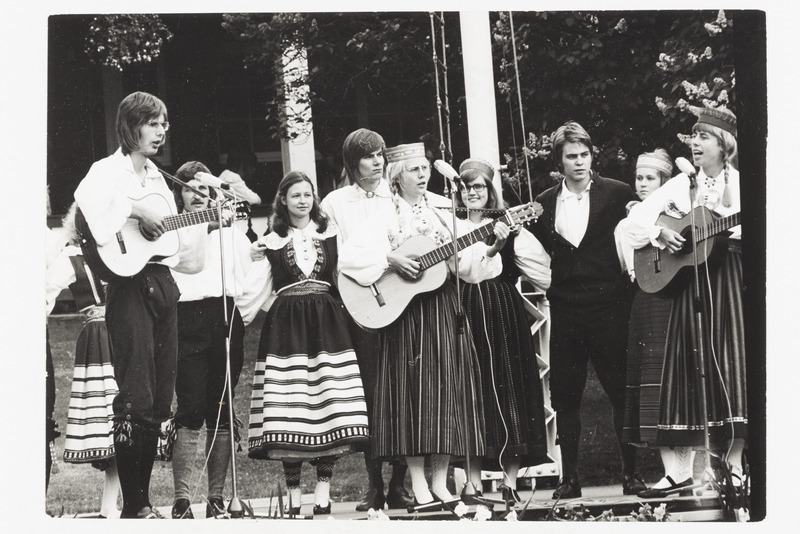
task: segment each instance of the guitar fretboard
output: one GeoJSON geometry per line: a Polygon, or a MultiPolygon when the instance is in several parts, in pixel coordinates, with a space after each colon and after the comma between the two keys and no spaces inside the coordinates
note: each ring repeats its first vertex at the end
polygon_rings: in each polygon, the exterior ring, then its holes
{"type": "Polygon", "coordinates": [[[167,230],[169,231],[184,227],[218,220],[218,213],[216,208],[209,208],[204,210],[191,212],[184,212],[180,214],[168,216],[164,218],[164,223],[167,230]]]}
{"type": "Polygon", "coordinates": [[[697,237],[698,242],[720,233],[740,224],[740,217],[741,213],[737,211],[737,213],[715,220],[703,228],[698,228],[697,237]]]}
{"type": "Polygon", "coordinates": [[[423,270],[428,268],[452,256],[456,246],[461,250],[491,235],[496,223],[502,221],[510,226],[509,217],[510,216],[506,215],[474,230],[469,233],[457,238],[455,242],[451,241],[419,257],[418,260],[423,270]]]}

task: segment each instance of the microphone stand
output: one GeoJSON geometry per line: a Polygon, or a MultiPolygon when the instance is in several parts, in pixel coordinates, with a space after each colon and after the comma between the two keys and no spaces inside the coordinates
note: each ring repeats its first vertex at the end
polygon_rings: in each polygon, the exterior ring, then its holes
{"type": "Polygon", "coordinates": [[[705,468],[705,475],[711,476],[710,453],[710,441],[708,423],[708,405],[706,385],[706,375],[704,342],[702,297],[700,289],[699,260],[697,250],[698,243],[697,232],[698,231],[695,219],[695,202],[697,198],[697,180],[696,175],[690,176],[690,217],[693,259],[692,263],[694,287],[693,304],[694,310],[696,370],[699,378],[699,387],[702,415],[702,421],[704,432],[705,468]]]}
{"type": "Polygon", "coordinates": [[[244,517],[242,504],[238,497],[237,486],[237,477],[235,453],[235,437],[233,403],[233,389],[230,360],[230,323],[228,311],[227,296],[226,269],[222,215],[222,203],[218,203],[219,237],[223,312],[223,320],[225,335],[225,346],[226,382],[225,387],[227,399],[230,439],[232,496],[227,509],[232,519],[244,517]]]}
{"type": "MultiPolygon", "coordinates": [[[[221,277],[223,312],[223,320],[225,335],[226,367],[226,390],[228,410],[231,453],[232,496],[227,509],[232,519],[244,517],[242,503],[238,497],[235,452],[235,438],[232,389],[233,391],[230,361],[230,339],[229,335],[230,327],[227,305],[227,287],[226,280],[224,240],[222,213],[222,202],[218,202],[217,207],[219,230],[221,277]]],[[[157,169],[163,176],[181,187],[186,187],[203,198],[210,198],[210,195],[182,181],[161,169],[157,169]]],[[[230,225],[233,226],[233,220],[230,225]]]]}
{"type": "MultiPolygon", "coordinates": [[[[465,328],[466,322],[466,316],[463,308],[459,270],[457,219],[457,200],[458,182],[460,178],[452,179],[450,195],[452,207],[452,216],[453,255],[455,274],[455,281],[457,301],[456,309],[457,327],[454,333],[459,360],[463,364],[460,366],[462,387],[465,388],[467,381],[465,360],[468,354],[465,328]]],[[[462,500],[467,504],[482,504],[486,502],[479,497],[477,490],[474,486],[471,479],[470,436],[465,440],[466,449],[465,460],[466,482],[461,494],[462,500]]],[[[464,394],[464,430],[468,429],[467,400],[464,394]]],[[[467,220],[470,214],[467,210],[467,220]]]]}

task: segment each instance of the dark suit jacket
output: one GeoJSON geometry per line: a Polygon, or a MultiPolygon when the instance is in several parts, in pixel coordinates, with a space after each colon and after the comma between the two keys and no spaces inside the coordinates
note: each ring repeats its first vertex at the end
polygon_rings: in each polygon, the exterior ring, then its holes
{"type": "Polygon", "coordinates": [[[616,249],[614,230],[620,220],[626,216],[625,206],[629,201],[637,199],[630,185],[620,181],[601,177],[593,172],[590,194],[590,208],[587,230],[579,246],[575,247],[555,230],[556,203],[563,186],[563,182],[541,193],[536,199],[543,207],[544,211],[538,222],[533,227],[534,233],[551,257],[552,283],[546,295],[554,307],[564,305],[588,310],[603,307],[630,299],[632,288],[629,278],[622,271],[616,249]]]}

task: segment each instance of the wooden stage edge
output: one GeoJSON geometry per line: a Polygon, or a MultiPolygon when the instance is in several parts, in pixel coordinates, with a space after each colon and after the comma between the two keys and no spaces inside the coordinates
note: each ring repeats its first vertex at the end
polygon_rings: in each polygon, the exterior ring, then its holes
{"type": "MultiPolygon", "coordinates": [[[[647,503],[654,509],[666,502],[669,522],[718,522],[723,520],[720,501],[715,491],[705,490],[702,494],[685,497],[672,496],[661,499],[642,500],[635,496],[623,496],[620,485],[583,488],[583,497],[576,499],[558,501],[557,516],[562,518],[567,510],[583,507],[586,514],[596,517],[610,509],[616,517],[627,516],[647,503]]],[[[522,515],[521,521],[545,521],[553,507],[552,488],[519,491],[523,502],[515,507],[518,516],[522,515]],[[523,514],[523,508],[530,498],[527,508],[523,514]]],[[[301,516],[283,521],[306,520],[326,520],[330,517],[337,520],[367,520],[368,513],[355,511],[356,502],[332,502],[331,515],[313,516],[313,494],[303,495],[301,506],[301,516]]],[[[384,509],[384,513],[392,520],[440,521],[457,520],[456,516],[448,512],[409,513],[405,510],[394,510],[384,509]]],[[[274,514],[278,502],[277,498],[266,498],[242,499],[243,503],[252,508],[256,520],[269,520],[270,509],[274,514]]],[[[195,519],[205,519],[205,503],[194,503],[192,509],[195,519]]],[[[496,516],[504,517],[506,511],[505,504],[493,504],[493,510],[496,516]]],[[[158,506],[158,511],[166,518],[170,518],[171,506],[158,506]]],[[[500,500],[500,493],[485,493],[485,498],[500,500]]],[[[80,518],[97,517],[97,513],[88,513],[70,517],[80,518]]],[[[467,516],[472,517],[477,509],[476,505],[469,505],[467,516]]],[[[244,519],[253,519],[245,515],[244,519]]]]}

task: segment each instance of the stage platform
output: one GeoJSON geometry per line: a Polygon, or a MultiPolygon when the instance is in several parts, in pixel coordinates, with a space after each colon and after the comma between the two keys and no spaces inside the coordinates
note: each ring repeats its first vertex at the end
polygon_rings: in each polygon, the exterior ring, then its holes
{"type": "MultiPolygon", "coordinates": [[[[700,495],[685,497],[672,496],[662,499],[643,500],[633,496],[624,496],[620,485],[583,488],[583,495],[580,499],[562,500],[556,504],[552,497],[552,488],[519,491],[522,502],[514,509],[520,521],[538,521],[563,519],[569,510],[577,510],[596,518],[609,509],[617,517],[629,515],[648,503],[653,510],[665,502],[668,513],[668,522],[717,522],[723,520],[720,501],[716,492],[707,489],[700,495]]],[[[301,506],[301,516],[294,518],[283,517],[283,521],[304,520],[326,520],[330,517],[336,520],[367,520],[368,513],[355,511],[356,502],[332,502],[331,515],[313,516],[313,494],[303,495],[301,506]]],[[[383,509],[384,513],[392,520],[443,521],[459,519],[451,513],[445,511],[410,513],[405,510],[395,510],[383,509]]],[[[270,520],[270,515],[274,516],[278,506],[278,498],[242,499],[250,507],[256,520],[270,520]]],[[[508,512],[503,503],[496,503],[492,505],[493,518],[502,520],[508,512]]],[[[192,510],[196,519],[205,519],[205,503],[192,504],[192,510]]],[[[166,518],[170,517],[171,507],[158,507],[158,511],[166,518]]],[[[477,508],[476,504],[467,505],[467,517],[473,517],[477,508]]],[[[485,498],[500,501],[500,493],[485,493],[485,498]]],[[[76,517],[90,517],[97,514],[80,514],[76,517]]]]}

